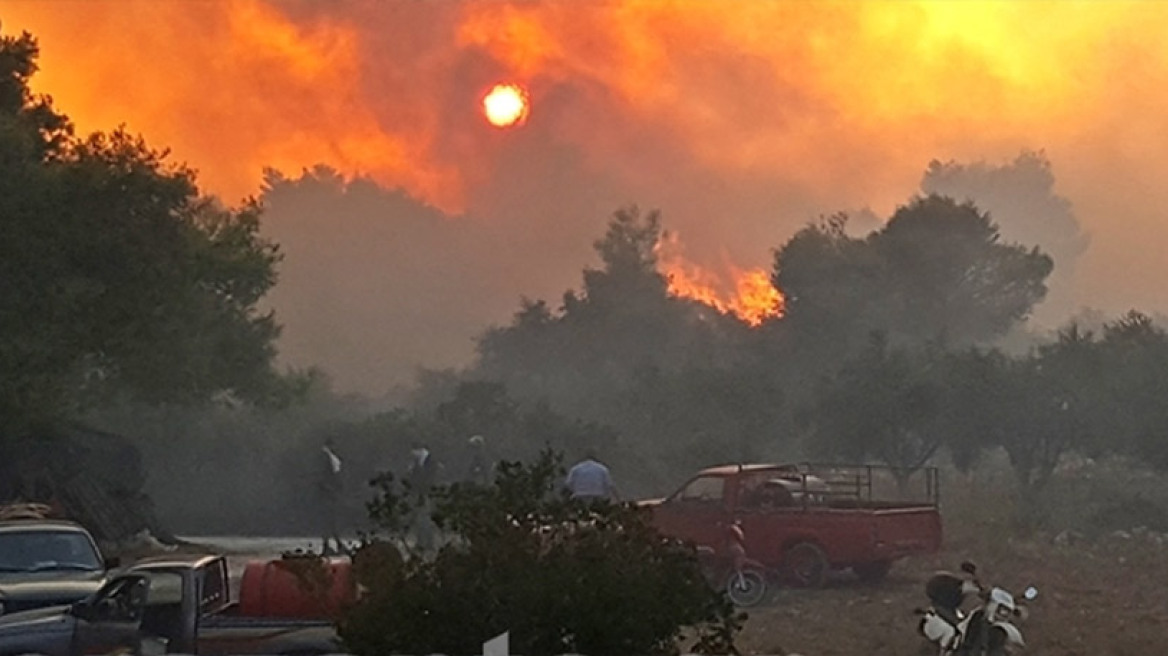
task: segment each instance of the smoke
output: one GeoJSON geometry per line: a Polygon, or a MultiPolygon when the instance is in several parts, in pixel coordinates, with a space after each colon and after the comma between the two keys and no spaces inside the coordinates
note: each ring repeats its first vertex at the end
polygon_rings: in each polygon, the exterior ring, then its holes
{"type": "MultiPolygon", "coordinates": [[[[86,131],[124,124],[198,169],[204,186],[230,200],[261,193],[265,166],[292,176],[321,162],[362,183],[266,194],[268,232],[284,243],[287,257],[273,304],[287,328],[284,356],[300,364],[318,362],[334,372],[340,388],[377,392],[407,376],[409,366],[460,363],[470,354],[470,337],[489,322],[505,321],[521,294],[552,299],[575,284],[609,213],[628,202],[659,209],[695,263],[710,268],[767,266],[773,249],[809,220],[843,208],[867,207],[883,218],[914,192],[927,162],[1004,162],[1027,150],[1043,150],[1058,173],[1050,195],[1067,199],[1091,247],[1058,261],[1061,301],[1046,304],[1053,314],[1084,303],[1114,314],[1133,306],[1156,312],[1167,305],[1158,281],[1168,274],[1168,237],[1159,208],[1168,205],[1168,116],[1161,111],[1168,83],[1168,52],[1160,46],[1168,5],[1156,3],[757,2],[727,11],[724,3],[505,1],[419,2],[311,1],[119,2],[7,2],[0,10],[6,33],[28,28],[42,39],[42,72],[34,82],[86,131]],[[532,96],[531,116],[522,128],[503,131],[487,125],[478,109],[482,93],[500,81],[523,84],[532,96]]],[[[996,210],[1005,230],[1040,225],[996,210]]],[[[1063,227],[1047,222],[1039,244],[1049,245],[1063,227]]]]}
{"type": "Polygon", "coordinates": [[[1006,241],[1041,247],[1057,264],[1048,283],[1049,295],[1036,311],[1035,319],[1039,324],[1065,322],[1079,307],[1071,288],[1077,263],[1089,244],[1069,201],[1053,191],[1055,179],[1050,162],[1040,153],[1023,153],[1010,163],[994,166],[983,161],[970,164],[932,162],[924,176],[921,184],[922,192],[946,195],[961,200],[972,200],[997,223],[1006,241]]]}

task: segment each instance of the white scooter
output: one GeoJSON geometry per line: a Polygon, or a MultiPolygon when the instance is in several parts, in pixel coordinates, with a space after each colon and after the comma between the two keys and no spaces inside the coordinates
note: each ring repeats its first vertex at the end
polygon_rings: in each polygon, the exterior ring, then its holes
{"type": "MultiPolygon", "coordinates": [[[[1019,653],[1025,646],[1023,636],[1015,624],[1025,619],[1028,613],[1025,603],[1016,601],[1011,593],[1002,588],[983,586],[977,577],[976,568],[972,563],[966,562],[960,566],[966,577],[940,571],[926,582],[926,594],[933,603],[933,607],[916,611],[922,616],[918,628],[920,633],[937,647],[939,656],[1008,656],[1019,653]],[[983,605],[966,614],[960,609],[967,597],[975,594],[981,599],[983,605]]],[[[1033,601],[1039,593],[1035,587],[1028,587],[1023,596],[1026,601],[1033,601]]]]}

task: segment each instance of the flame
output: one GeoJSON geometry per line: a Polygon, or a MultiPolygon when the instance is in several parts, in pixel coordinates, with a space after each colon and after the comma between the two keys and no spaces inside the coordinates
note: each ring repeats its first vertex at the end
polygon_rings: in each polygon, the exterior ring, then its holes
{"type": "Polygon", "coordinates": [[[752,327],[757,327],[768,319],[781,317],[783,313],[783,298],[781,292],[772,285],[767,271],[761,268],[742,269],[728,262],[725,266],[727,275],[723,276],[687,260],[684,254],[684,249],[676,233],[664,234],[657,247],[658,268],[668,280],[668,292],[674,296],[693,300],[709,306],[722,314],[731,314],[752,327]]]}

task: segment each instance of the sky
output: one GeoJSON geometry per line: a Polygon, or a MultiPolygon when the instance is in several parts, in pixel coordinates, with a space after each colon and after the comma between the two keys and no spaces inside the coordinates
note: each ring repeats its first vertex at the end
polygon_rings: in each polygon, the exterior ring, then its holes
{"type": "Polygon", "coordinates": [[[992,195],[1004,234],[1056,250],[1069,239],[1079,245],[1057,265],[1059,290],[1037,315],[1050,324],[1086,305],[1110,313],[1168,310],[1168,222],[1168,47],[1162,42],[1168,2],[933,0],[690,2],[520,0],[0,0],[0,32],[32,31],[41,41],[41,71],[33,81],[83,132],[124,126],[198,170],[201,187],[231,203],[264,194],[265,168],[285,176],[269,196],[265,231],[284,246],[283,278],[269,299],[287,329],[280,349],[287,363],[323,365],[341,390],[375,393],[408,380],[417,366],[455,366],[469,361],[475,333],[508,319],[522,295],[555,301],[595,261],[591,248],[612,212],[627,203],[661,210],[671,235],[668,267],[716,287],[729,303],[737,278],[771,267],[772,251],[809,221],[841,210],[884,219],[919,190],[933,160],[991,169],[1008,165],[1025,152],[1041,152],[1050,163],[1054,189],[1081,235],[1056,234],[1067,222],[1045,224],[992,195]],[[500,129],[484,120],[481,100],[498,83],[519,85],[528,92],[529,110],[522,124],[500,129]],[[323,184],[294,184],[319,164],[341,176],[323,184]]]}

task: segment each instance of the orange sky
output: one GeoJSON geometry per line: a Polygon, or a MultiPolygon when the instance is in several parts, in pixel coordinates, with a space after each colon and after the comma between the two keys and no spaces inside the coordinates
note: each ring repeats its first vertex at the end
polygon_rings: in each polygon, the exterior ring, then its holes
{"type": "MultiPolygon", "coordinates": [[[[1007,161],[1024,149],[1043,149],[1053,163],[1059,192],[1070,199],[1092,242],[1076,269],[1075,301],[1115,312],[1131,307],[1168,310],[1160,281],[1168,277],[1168,185],[1168,47],[1163,38],[1168,2],[1007,1],[764,2],[599,0],[592,2],[297,0],[168,1],[146,0],[0,0],[0,27],[6,34],[27,28],[42,40],[42,70],[35,81],[84,131],[124,124],[198,169],[204,186],[232,201],[257,192],[265,165],[293,173],[319,162],[372,177],[454,215],[507,225],[528,208],[557,209],[547,162],[599,189],[595,203],[611,198],[661,209],[694,260],[708,267],[769,267],[769,250],[817,214],[870,207],[883,217],[915,191],[926,163],[936,159],[1007,161]],[[482,94],[497,82],[522,82],[531,94],[531,112],[523,128],[493,130],[480,117],[482,94]]],[[[545,226],[597,211],[580,201],[545,226]]],[[[584,261],[570,258],[553,279],[570,283],[584,261]]]]}

